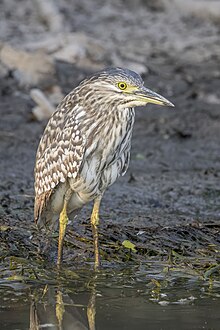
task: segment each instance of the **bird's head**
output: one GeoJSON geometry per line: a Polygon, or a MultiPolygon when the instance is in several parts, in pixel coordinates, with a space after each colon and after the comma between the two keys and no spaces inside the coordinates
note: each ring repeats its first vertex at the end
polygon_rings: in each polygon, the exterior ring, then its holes
{"type": "Polygon", "coordinates": [[[110,68],[102,71],[92,76],[88,79],[84,80],[81,85],[82,89],[84,90],[85,98],[91,101],[107,105],[121,109],[140,106],[144,106],[148,103],[169,106],[174,106],[172,103],[162,96],[156,93],[145,87],[142,79],[139,74],[127,69],[117,68],[110,68]]]}

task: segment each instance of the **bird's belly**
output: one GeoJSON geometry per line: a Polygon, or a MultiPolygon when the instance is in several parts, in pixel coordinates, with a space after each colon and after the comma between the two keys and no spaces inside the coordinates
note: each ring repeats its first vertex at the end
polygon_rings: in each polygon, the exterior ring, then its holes
{"type": "Polygon", "coordinates": [[[118,166],[118,162],[116,162],[114,163],[108,167],[104,169],[104,170],[101,177],[100,184],[99,186],[101,191],[104,191],[115,182],[120,175],[120,171],[118,166]]]}
{"type": "MultiPolygon", "coordinates": [[[[68,184],[64,183],[59,185],[56,190],[53,194],[51,198],[50,203],[51,203],[49,209],[51,209],[52,214],[54,214],[59,215],[63,208],[63,203],[65,195],[68,189],[68,184]]],[[[73,192],[68,203],[68,208],[67,206],[68,213],[72,212],[75,210],[81,209],[85,203],[75,191],[73,191],[73,192]]]]}
{"type": "Polygon", "coordinates": [[[105,145],[99,140],[93,142],[96,147],[95,150],[91,149],[92,150],[87,149],[85,156],[85,160],[81,169],[78,177],[69,179],[69,183],[71,188],[80,198],[84,204],[85,204],[93,200],[104,192],[109,186],[113,184],[120,175],[126,172],[127,166],[129,162],[131,129],[128,133],[124,126],[121,134],[116,134],[116,139],[110,139],[105,145]]]}
{"type": "Polygon", "coordinates": [[[100,182],[101,171],[100,170],[100,159],[93,157],[92,159],[88,160],[85,161],[81,170],[80,175],[77,179],[70,179],[69,182],[71,188],[80,198],[84,204],[85,204],[93,200],[98,196],[99,196],[101,192],[99,188],[100,182]]]}
{"type": "Polygon", "coordinates": [[[119,162],[116,162],[107,167],[103,169],[100,159],[98,162],[95,158],[91,161],[85,162],[79,178],[78,180],[70,179],[70,186],[73,191],[79,196],[83,203],[87,203],[93,200],[101,194],[103,194],[106,189],[115,182],[119,175],[120,175],[119,162]]]}

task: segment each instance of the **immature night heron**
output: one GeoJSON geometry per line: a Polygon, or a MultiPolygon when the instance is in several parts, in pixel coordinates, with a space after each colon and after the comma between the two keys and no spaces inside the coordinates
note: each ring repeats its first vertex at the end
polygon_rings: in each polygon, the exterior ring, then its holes
{"type": "Polygon", "coordinates": [[[35,173],[35,218],[38,224],[54,223],[59,218],[58,267],[62,261],[62,253],[64,237],[69,213],[76,212],[89,202],[94,200],[94,205],[91,217],[91,223],[94,241],[95,268],[99,267],[98,232],[97,228],[99,221],[99,210],[101,199],[106,189],[115,182],[118,177],[126,173],[129,163],[132,131],[135,117],[134,106],[144,106],[148,103],[170,106],[174,106],[167,99],[143,86],[143,81],[139,75],[130,70],[118,68],[111,68],[100,72],[85,80],[66,96],[50,119],[42,137],[37,151],[35,173]]]}

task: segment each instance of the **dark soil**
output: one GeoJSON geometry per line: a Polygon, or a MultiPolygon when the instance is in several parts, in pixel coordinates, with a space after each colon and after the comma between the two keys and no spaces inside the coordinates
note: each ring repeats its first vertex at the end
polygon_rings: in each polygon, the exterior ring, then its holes
{"type": "MultiPolygon", "coordinates": [[[[131,161],[128,173],[114,184],[106,193],[102,202],[100,232],[102,256],[106,263],[114,260],[119,263],[129,260],[138,261],[153,257],[167,259],[176,255],[206,259],[205,268],[218,262],[220,255],[220,145],[220,117],[219,104],[209,101],[208,96],[213,93],[220,98],[219,85],[220,71],[218,59],[214,57],[202,63],[190,65],[171,52],[162,53],[156,48],[154,54],[150,54],[147,64],[149,71],[143,78],[147,87],[159,92],[175,104],[175,109],[148,105],[150,106],[136,110],[136,121],[133,137],[131,161]],[[135,244],[137,252],[128,251],[122,244],[125,239],[135,244]]],[[[34,225],[33,214],[34,191],[33,186],[33,171],[37,146],[46,123],[34,120],[31,112],[33,104],[29,96],[29,90],[18,87],[13,75],[9,74],[7,78],[0,82],[1,101],[0,106],[0,226],[1,257],[17,256],[32,259],[42,258],[54,262],[56,258],[57,237],[49,238],[46,233],[38,232],[34,225]]],[[[74,263],[74,259],[80,262],[91,260],[93,255],[89,220],[90,206],[84,208],[77,219],[69,225],[64,256],[64,260],[74,263]]],[[[88,72],[80,70],[73,65],[57,62],[57,80],[65,93],[71,90],[88,72]]]]}

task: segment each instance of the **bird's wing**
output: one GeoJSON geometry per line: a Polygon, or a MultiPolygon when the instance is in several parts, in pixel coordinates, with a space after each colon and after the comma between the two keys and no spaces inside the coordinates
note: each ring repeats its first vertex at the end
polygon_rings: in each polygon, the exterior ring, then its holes
{"type": "Polygon", "coordinates": [[[79,118],[83,117],[84,112],[82,107],[76,106],[74,107],[70,102],[64,101],[50,119],[42,137],[39,145],[36,158],[35,173],[35,220],[37,221],[51,194],[56,186],[61,182],[65,182],[69,178],[76,178],[79,172],[83,160],[85,147],[85,138],[81,133],[79,125],[79,118]]]}

